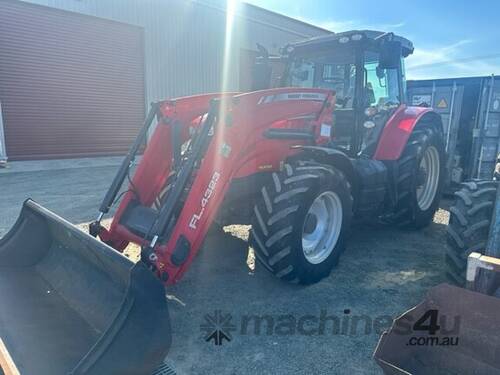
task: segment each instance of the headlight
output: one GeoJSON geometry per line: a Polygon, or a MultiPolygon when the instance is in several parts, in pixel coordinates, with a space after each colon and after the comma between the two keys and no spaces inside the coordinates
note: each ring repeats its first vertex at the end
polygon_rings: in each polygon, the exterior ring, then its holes
{"type": "Polygon", "coordinates": [[[371,107],[366,108],[364,112],[365,116],[370,117],[374,116],[378,111],[377,107],[375,107],[371,106],[371,107]]]}
{"type": "Polygon", "coordinates": [[[370,121],[365,121],[363,124],[364,128],[369,129],[371,129],[375,127],[375,123],[373,121],[369,120],[370,121]]]}

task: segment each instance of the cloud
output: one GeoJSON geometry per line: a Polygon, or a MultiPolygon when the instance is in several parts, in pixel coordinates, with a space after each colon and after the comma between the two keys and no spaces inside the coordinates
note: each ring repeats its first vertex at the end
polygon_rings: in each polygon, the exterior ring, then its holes
{"type": "Polygon", "coordinates": [[[380,25],[381,29],[384,30],[391,29],[395,29],[403,27],[406,25],[406,22],[402,21],[401,22],[392,24],[384,24],[380,25]]]}
{"type": "Polygon", "coordinates": [[[305,18],[300,16],[293,16],[294,18],[299,20],[322,28],[334,32],[342,32],[352,30],[372,30],[389,31],[403,27],[407,24],[403,21],[397,22],[398,23],[375,24],[366,23],[358,20],[337,20],[331,19],[321,20],[305,18]]]}
{"type": "Polygon", "coordinates": [[[342,21],[334,20],[330,19],[321,21],[306,19],[300,19],[303,21],[317,26],[334,32],[340,32],[358,29],[359,30],[372,30],[389,31],[404,27],[406,23],[403,21],[395,23],[385,24],[373,24],[367,23],[357,20],[346,20],[342,21]]]}
{"type": "Polygon", "coordinates": [[[314,25],[330,31],[337,32],[346,31],[355,28],[356,22],[351,20],[342,21],[330,20],[317,22],[313,22],[309,20],[304,19],[303,21],[314,25]]]}
{"type": "Polygon", "coordinates": [[[495,54],[480,56],[467,56],[464,52],[464,46],[468,46],[473,43],[473,40],[467,39],[463,39],[448,45],[444,45],[432,48],[416,48],[414,54],[408,57],[406,61],[407,77],[410,79],[427,79],[447,77],[458,77],[487,75],[500,72],[500,54],[495,54]]]}
{"type": "Polygon", "coordinates": [[[469,39],[463,39],[448,45],[431,48],[417,48],[413,54],[408,59],[406,65],[408,69],[417,69],[432,64],[447,62],[453,62],[462,51],[463,46],[473,42],[469,39]]]}

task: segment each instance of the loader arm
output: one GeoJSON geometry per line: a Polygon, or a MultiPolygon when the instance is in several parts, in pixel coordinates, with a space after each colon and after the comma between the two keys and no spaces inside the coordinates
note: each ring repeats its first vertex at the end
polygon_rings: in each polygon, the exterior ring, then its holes
{"type": "MultiPolygon", "coordinates": [[[[108,213],[102,208],[110,206],[118,193],[118,189],[113,190],[115,184],[121,186],[132,168],[131,160],[133,161],[138,150],[132,146],[133,157],[126,157],[119,171],[102,204],[97,222],[93,224],[97,226],[94,236],[99,235],[101,239],[119,251],[123,250],[130,241],[140,244],[145,244],[144,239],[139,236],[135,235],[119,224],[121,218],[132,200],[137,199],[143,206],[151,206],[161,190],[170,174],[172,166],[173,150],[172,143],[173,129],[177,127],[180,144],[188,141],[190,137],[190,128],[196,129],[200,124],[198,118],[207,112],[212,99],[235,95],[236,93],[218,94],[207,94],[164,101],[152,106],[158,110],[154,113],[159,121],[153,133],[136,170],[115,214],[109,231],[99,225],[104,213],[108,213]],[[126,173],[119,174],[124,169],[126,173]]],[[[142,138],[140,133],[138,139],[142,138]]]]}

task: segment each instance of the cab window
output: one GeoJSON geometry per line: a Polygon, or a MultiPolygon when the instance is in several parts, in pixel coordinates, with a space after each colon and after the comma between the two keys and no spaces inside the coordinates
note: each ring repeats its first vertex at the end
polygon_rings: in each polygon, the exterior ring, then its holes
{"type": "Polygon", "coordinates": [[[368,52],[365,55],[365,62],[364,66],[365,74],[365,106],[373,106],[396,105],[401,103],[398,73],[398,69],[383,69],[379,68],[379,57],[378,53],[368,52]]]}
{"type": "Polygon", "coordinates": [[[290,68],[287,84],[292,87],[304,87],[330,89],[336,91],[337,104],[345,108],[351,108],[353,103],[356,73],[353,50],[336,50],[304,56],[298,56],[294,58],[290,68]]]}

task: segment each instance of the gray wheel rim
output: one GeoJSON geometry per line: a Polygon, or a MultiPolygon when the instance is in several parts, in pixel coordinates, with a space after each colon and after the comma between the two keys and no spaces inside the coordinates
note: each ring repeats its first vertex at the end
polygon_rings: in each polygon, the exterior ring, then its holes
{"type": "Polygon", "coordinates": [[[321,194],[314,200],[307,213],[302,230],[302,247],[304,255],[307,261],[313,264],[318,264],[324,261],[331,254],[337,243],[341,232],[342,226],[343,211],[341,201],[338,195],[332,191],[326,191],[321,194]]]}
{"type": "Polygon", "coordinates": [[[420,184],[417,188],[416,193],[417,201],[419,208],[423,211],[427,210],[432,204],[436,195],[439,183],[440,173],[440,163],[438,150],[433,146],[429,146],[425,151],[419,166],[419,173],[422,177],[420,184]]]}

